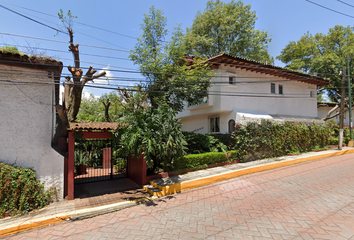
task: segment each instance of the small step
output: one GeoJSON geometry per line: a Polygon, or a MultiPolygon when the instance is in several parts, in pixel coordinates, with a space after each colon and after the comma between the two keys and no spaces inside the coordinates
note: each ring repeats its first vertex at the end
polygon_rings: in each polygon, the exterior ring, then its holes
{"type": "Polygon", "coordinates": [[[163,196],[162,191],[158,188],[154,187],[156,186],[150,185],[144,185],[143,188],[152,195],[155,196],[163,196]]]}

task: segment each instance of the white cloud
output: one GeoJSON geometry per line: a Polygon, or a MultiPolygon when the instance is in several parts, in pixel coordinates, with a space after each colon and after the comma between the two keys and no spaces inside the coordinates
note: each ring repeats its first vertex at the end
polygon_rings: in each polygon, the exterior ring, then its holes
{"type": "MultiPolygon", "coordinates": [[[[82,92],[82,98],[86,98],[86,99],[90,97],[90,96],[92,93],[95,98],[101,98],[98,96],[93,94],[91,90],[92,89],[90,89],[86,87],[85,86],[82,92]]],[[[64,86],[61,84],[59,88],[59,104],[62,104],[62,98],[64,91],[64,86]]]]}
{"type": "Polygon", "coordinates": [[[91,93],[94,97],[94,98],[98,98],[96,99],[100,98],[99,96],[95,95],[94,96],[90,89],[84,87],[83,91],[82,92],[82,98],[86,98],[86,99],[90,98],[91,93]]]}
{"type": "Polygon", "coordinates": [[[107,67],[102,69],[99,73],[104,72],[105,70],[106,74],[104,77],[101,77],[94,80],[94,83],[97,84],[109,84],[109,81],[113,78],[113,74],[109,71],[109,66],[110,68],[109,64],[107,67]]]}

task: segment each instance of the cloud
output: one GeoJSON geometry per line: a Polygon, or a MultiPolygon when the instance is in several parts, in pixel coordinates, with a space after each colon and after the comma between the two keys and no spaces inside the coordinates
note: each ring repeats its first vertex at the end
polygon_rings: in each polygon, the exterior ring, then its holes
{"type": "Polygon", "coordinates": [[[109,64],[108,66],[102,69],[99,73],[101,73],[105,71],[106,73],[107,74],[103,77],[98,78],[94,80],[94,83],[97,84],[109,84],[109,81],[112,80],[113,76],[113,75],[109,70],[109,66],[110,68],[109,64]]]}
{"type": "Polygon", "coordinates": [[[86,88],[84,88],[82,92],[82,98],[86,98],[86,99],[90,98],[91,95],[95,96],[93,97],[97,99],[101,97],[98,96],[93,94],[90,89],[86,88]]]}

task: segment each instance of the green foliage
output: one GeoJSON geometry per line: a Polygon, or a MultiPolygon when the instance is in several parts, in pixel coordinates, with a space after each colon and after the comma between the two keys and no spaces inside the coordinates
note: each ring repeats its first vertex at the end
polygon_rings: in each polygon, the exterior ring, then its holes
{"type": "MultiPolygon", "coordinates": [[[[330,138],[327,140],[329,141],[328,145],[338,145],[339,141],[338,139],[339,135],[339,123],[338,123],[333,119],[331,119],[327,121],[326,122],[327,127],[330,129],[330,138]]],[[[348,143],[350,140],[350,129],[348,128],[344,128],[343,137],[343,143],[348,144],[348,143]]]]}
{"type": "Polygon", "coordinates": [[[193,66],[185,59],[187,52],[185,44],[184,35],[178,26],[172,34],[171,41],[167,42],[164,40],[168,33],[165,28],[167,24],[167,20],[163,15],[161,10],[156,9],[152,6],[148,14],[145,14],[144,21],[141,25],[141,29],[143,33],[137,42],[129,57],[134,63],[138,65],[141,73],[150,82],[146,86],[147,92],[147,96],[152,107],[156,108],[162,104],[168,104],[174,111],[182,111],[185,101],[192,105],[199,103],[206,95],[206,91],[210,85],[210,78],[212,74],[207,64],[201,59],[194,59],[193,66]]]}
{"type": "Polygon", "coordinates": [[[188,169],[200,168],[205,167],[210,164],[214,164],[219,163],[226,162],[228,159],[225,154],[226,153],[218,152],[209,152],[211,153],[193,154],[179,158],[173,161],[174,170],[175,169],[181,170],[188,169]]]}
{"type": "Polygon", "coordinates": [[[63,24],[66,28],[72,29],[73,23],[73,19],[78,18],[75,14],[75,16],[73,15],[72,14],[70,10],[69,9],[67,13],[65,16],[62,9],[60,9],[58,13],[57,13],[59,18],[63,24]]]}
{"type": "Polygon", "coordinates": [[[147,165],[150,172],[154,172],[158,168],[167,169],[171,164],[174,159],[184,155],[187,144],[181,131],[181,125],[178,119],[177,119],[173,110],[166,106],[162,106],[156,109],[151,108],[144,111],[140,109],[130,116],[127,119],[129,125],[123,132],[121,136],[121,144],[127,156],[130,152],[136,157],[140,156],[142,150],[144,150],[144,154],[147,165]]]}
{"type": "Polygon", "coordinates": [[[109,109],[109,115],[112,121],[115,122],[121,117],[123,116],[123,109],[121,105],[121,99],[115,92],[111,92],[103,95],[99,98],[96,98],[94,95],[90,94],[90,96],[82,98],[79,112],[77,116],[78,121],[101,122],[106,122],[105,113],[105,108],[103,104],[108,98],[111,103],[109,109]]]}
{"type": "Polygon", "coordinates": [[[226,152],[228,147],[219,140],[212,135],[210,134],[200,134],[192,132],[183,132],[183,134],[187,142],[187,153],[190,154],[195,154],[209,152],[226,152]]]}
{"type": "Polygon", "coordinates": [[[4,212],[9,211],[11,215],[19,215],[35,209],[41,208],[47,205],[50,201],[52,197],[52,191],[43,191],[43,185],[36,178],[35,174],[32,169],[11,166],[11,165],[0,163],[0,218],[2,218],[4,212]]]}
{"type": "Polygon", "coordinates": [[[2,47],[1,46],[0,51],[7,52],[9,52],[13,54],[20,54],[22,55],[23,53],[19,51],[17,47],[15,46],[8,46],[6,45],[2,47]]]}
{"type": "Polygon", "coordinates": [[[331,130],[328,126],[324,126],[313,124],[309,125],[299,124],[288,122],[284,124],[271,123],[270,121],[262,121],[261,124],[253,123],[249,123],[243,127],[238,127],[232,135],[236,142],[231,148],[238,150],[241,156],[243,156],[257,152],[264,152],[266,157],[274,157],[297,152],[305,152],[317,148],[322,148],[328,145],[328,140],[331,134],[331,130]]]}
{"type": "Polygon", "coordinates": [[[193,169],[198,168],[202,168],[206,167],[211,164],[215,164],[220,163],[229,162],[233,160],[242,160],[238,158],[239,156],[239,151],[235,150],[231,151],[226,152],[228,153],[220,152],[212,152],[197,154],[193,154],[181,157],[173,161],[173,169],[176,170],[193,169]]]}
{"type": "MultiPolygon", "coordinates": [[[[340,72],[346,64],[347,56],[354,56],[354,28],[350,26],[346,27],[337,25],[333,28],[330,28],[328,34],[318,33],[313,35],[308,32],[301,37],[298,41],[292,41],[287,45],[285,47],[277,58],[288,65],[285,66],[291,69],[303,71],[303,72],[316,75],[323,76],[330,79],[329,85],[325,86],[329,97],[333,101],[337,102],[339,98],[337,94],[341,94],[342,77],[340,72]]],[[[354,70],[352,64],[351,73],[354,70]]]]}
{"type": "Polygon", "coordinates": [[[192,55],[200,55],[210,58],[221,53],[225,53],[258,61],[272,63],[273,61],[268,52],[268,44],[271,40],[266,31],[255,30],[255,23],[257,19],[255,11],[251,11],[251,5],[244,5],[241,0],[225,3],[219,0],[214,1],[208,1],[204,12],[198,12],[191,27],[187,29],[186,40],[188,48],[188,52],[192,55]]]}
{"type": "Polygon", "coordinates": [[[89,162],[85,152],[83,151],[81,151],[77,149],[75,149],[75,166],[85,165],[89,162]]]}

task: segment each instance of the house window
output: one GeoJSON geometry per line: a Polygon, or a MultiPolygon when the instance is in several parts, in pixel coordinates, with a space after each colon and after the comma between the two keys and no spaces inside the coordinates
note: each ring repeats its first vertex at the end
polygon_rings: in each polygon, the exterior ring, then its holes
{"type": "Polygon", "coordinates": [[[275,95],[275,83],[271,83],[271,93],[274,93],[275,95]]]}
{"type": "Polygon", "coordinates": [[[229,133],[231,133],[235,131],[235,122],[232,118],[230,121],[229,119],[228,125],[229,133]]]}
{"type": "Polygon", "coordinates": [[[229,84],[235,85],[236,83],[236,77],[234,76],[229,76],[229,84]]]}
{"type": "Polygon", "coordinates": [[[310,91],[310,98],[314,98],[315,96],[314,91],[310,91]]]}
{"type": "Polygon", "coordinates": [[[283,86],[281,85],[279,85],[278,88],[279,91],[278,92],[279,94],[283,94],[283,86]]]}
{"type": "Polygon", "coordinates": [[[210,119],[209,117],[210,131],[211,132],[220,132],[220,117],[211,117],[210,119]]]}

